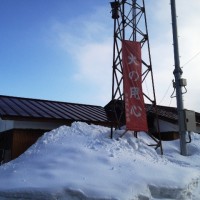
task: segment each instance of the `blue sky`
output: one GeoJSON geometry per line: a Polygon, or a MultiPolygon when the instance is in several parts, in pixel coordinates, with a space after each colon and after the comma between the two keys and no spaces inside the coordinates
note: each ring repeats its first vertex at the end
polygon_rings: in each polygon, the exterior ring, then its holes
{"type": "MultiPolygon", "coordinates": [[[[112,49],[113,37],[113,22],[111,18],[109,0],[76,0],[72,1],[66,0],[0,0],[0,94],[6,95],[44,99],[99,105],[104,106],[111,98],[112,49]]],[[[155,81],[157,101],[159,104],[176,106],[175,98],[171,100],[170,96],[173,91],[172,85],[173,73],[173,53],[170,10],[169,0],[147,0],[146,5],[154,75],[155,81]]],[[[200,2],[196,0],[177,0],[177,9],[178,17],[180,53],[181,65],[185,64],[200,51],[200,41],[199,37],[200,29],[199,18],[200,2]]],[[[189,109],[200,111],[200,106],[198,98],[200,94],[198,87],[200,81],[198,77],[199,71],[200,56],[198,55],[182,68],[184,72],[183,77],[188,79],[188,93],[184,96],[185,106],[189,109]]]]}

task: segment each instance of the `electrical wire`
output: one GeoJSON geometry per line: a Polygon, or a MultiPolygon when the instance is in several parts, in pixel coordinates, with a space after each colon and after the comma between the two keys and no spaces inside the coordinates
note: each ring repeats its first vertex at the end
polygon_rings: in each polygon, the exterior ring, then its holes
{"type": "Polygon", "coordinates": [[[170,101],[168,106],[170,107],[172,102],[173,98],[170,98],[170,101]]]}
{"type": "Polygon", "coordinates": [[[159,103],[160,106],[161,104],[165,98],[172,84],[171,81],[163,97],[159,103]]]}
{"type": "Polygon", "coordinates": [[[182,68],[189,63],[199,55],[200,55],[200,51],[197,53],[190,59],[183,65],[180,67],[182,68]]]}
{"type": "MultiPolygon", "coordinates": [[[[193,60],[198,56],[200,55],[200,51],[197,53],[190,59],[184,64],[180,67],[182,68],[192,61],[193,60]]],[[[166,96],[171,86],[171,83],[170,83],[163,97],[159,103],[159,105],[162,103],[166,96]]],[[[171,97],[170,101],[169,106],[171,105],[172,99],[171,97]]]]}

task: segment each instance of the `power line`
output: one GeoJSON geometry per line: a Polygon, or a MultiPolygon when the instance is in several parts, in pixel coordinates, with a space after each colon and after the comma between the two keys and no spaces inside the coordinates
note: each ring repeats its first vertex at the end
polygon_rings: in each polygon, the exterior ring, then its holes
{"type": "MultiPolygon", "coordinates": [[[[193,60],[199,55],[200,55],[200,51],[198,52],[192,57],[191,56],[191,60],[190,58],[186,63],[181,66],[181,68],[182,68],[192,61],[193,60]]],[[[161,104],[166,97],[167,94],[171,86],[171,82],[168,87],[161,100],[159,103],[159,106],[161,104]]],[[[172,97],[169,104],[170,107],[172,99],[172,97]]]]}
{"type": "Polygon", "coordinates": [[[159,106],[165,98],[172,84],[171,81],[163,97],[159,103],[159,106]]]}
{"type": "Polygon", "coordinates": [[[170,101],[168,106],[171,106],[172,100],[175,98],[170,98],[170,101]]]}
{"type": "Polygon", "coordinates": [[[200,51],[197,53],[190,59],[183,65],[180,67],[182,68],[189,63],[195,58],[199,55],[200,55],[200,51]]]}
{"type": "MultiPolygon", "coordinates": [[[[190,58],[186,63],[181,66],[181,68],[182,68],[192,61],[193,60],[199,55],[200,55],[200,51],[198,52],[192,57],[191,56],[191,60],[190,58]]],[[[170,83],[164,95],[159,103],[159,105],[162,103],[166,96],[170,88],[171,84],[172,83],[170,83]]],[[[171,100],[170,103],[171,105],[171,100]]]]}

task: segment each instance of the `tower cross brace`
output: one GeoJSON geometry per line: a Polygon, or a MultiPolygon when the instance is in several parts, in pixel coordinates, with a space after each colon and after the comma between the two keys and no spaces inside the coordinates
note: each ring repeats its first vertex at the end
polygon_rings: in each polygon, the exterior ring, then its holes
{"type": "MultiPolygon", "coordinates": [[[[145,9],[145,4],[144,0],[116,0],[111,3],[111,9],[112,17],[114,21],[114,30],[113,37],[114,35],[113,48],[113,52],[112,75],[112,100],[111,111],[114,116],[115,121],[111,129],[111,136],[112,138],[114,133],[113,129],[119,128],[125,124],[125,103],[123,81],[123,74],[122,51],[122,40],[135,41],[141,43],[142,59],[142,78],[143,96],[146,102],[148,102],[148,108],[146,105],[146,112],[154,112],[156,116],[156,127],[159,137],[160,133],[157,111],[156,100],[154,82],[150,49],[149,36],[148,37],[147,19],[145,9]]],[[[156,148],[160,147],[162,152],[162,147],[161,140],[156,138],[152,134],[150,130],[148,133],[154,141],[156,143],[151,145],[156,148]]]]}

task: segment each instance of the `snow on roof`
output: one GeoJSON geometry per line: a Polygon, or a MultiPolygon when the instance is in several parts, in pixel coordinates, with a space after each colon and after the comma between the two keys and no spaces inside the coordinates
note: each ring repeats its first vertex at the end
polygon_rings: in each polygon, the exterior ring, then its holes
{"type": "MultiPolygon", "coordinates": [[[[150,199],[156,198],[187,199],[195,199],[194,196],[199,194],[200,188],[198,184],[200,176],[200,157],[199,153],[200,149],[200,136],[196,134],[192,135],[193,141],[188,145],[190,156],[184,157],[179,155],[179,146],[178,141],[168,142],[164,142],[164,156],[160,156],[153,148],[148,146],[149,138],[141,133],[138,139],[133,137],[130,131],[122,138],[114,139],[110,139],[110,129],[101,126],[91,125],[80,122],[74,122],[71,127],[64,126],[46,133],[37,142],[18,158],[4,165],[0,166],[0,199],[49,199],[47,200],[56,199],[114,199],[125,200],[146,197],[150,199]]],[[[118,130],[116,136],[122,132],[118,130]]]]}

